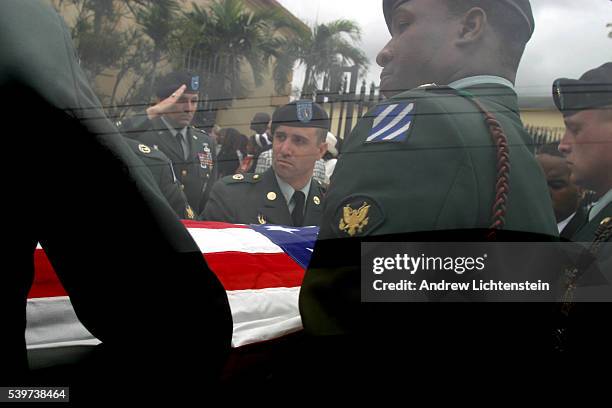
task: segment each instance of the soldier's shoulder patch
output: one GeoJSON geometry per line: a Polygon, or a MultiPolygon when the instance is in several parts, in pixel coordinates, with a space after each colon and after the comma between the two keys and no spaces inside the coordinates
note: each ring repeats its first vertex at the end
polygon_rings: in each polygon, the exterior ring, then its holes
{"type": "Polygon", "coordinates": [[[383,223],[385,219],[385,215],[381,207],[376,200],[371,197],[363,195],[356,195],[348,197],[337,207],[334,218],[332,227],[340,237],[347,237],[366,236],[371,233],[383,223]]]}
{"type": "Polygon", "coordinates": [[[387,142],[396,143],[404,142],[409,136],[413,127],[416,107],[416,101],[407,100],[405,101],[398,101],[382,104],[376,108],[370,115],[373,119],[372,127],[365,141],[366,144],[387,142]]]}

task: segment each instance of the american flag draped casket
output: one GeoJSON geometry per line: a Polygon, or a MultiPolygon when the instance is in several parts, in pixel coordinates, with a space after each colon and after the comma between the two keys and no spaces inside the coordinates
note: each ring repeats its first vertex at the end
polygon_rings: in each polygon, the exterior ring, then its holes
{"type": "MultiPolygon", "coordinates": [[[[185,221],[184,224],[200,248],[209,266],[218,277],[227,292],[233,319],[232,347],[236,348],[275,339],[301,330],[302,326],[298,306],[299,290],[314,247],[318,231],[318,227],[304,227],[300,228],[271,225],[240,225],[221,223],[185,221]]],[[[80,323],[68,298],[42,248],[38,247],[35,256],[35,279],[28,298],[26,340],[29,352],[56,350],[61,354],[61,350],[73,347],[97,345],[99,341],[80,323]]]]}

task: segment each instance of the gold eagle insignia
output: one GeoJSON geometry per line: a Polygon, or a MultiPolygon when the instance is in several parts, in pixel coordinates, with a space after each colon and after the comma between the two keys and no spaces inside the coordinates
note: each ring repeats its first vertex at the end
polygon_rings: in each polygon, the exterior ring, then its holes
{"type": "Polygon", "coordinates": [[[345,232],[351,237],[355,236],[358,232],[361,233],[364,227],[368,225],[369,219],[368,214],[371,206],[364,202],[364,203],[359,209],[355,210],[349,205],[343,208],[343,217],[340,221],[339,226],[340,230],[345,232]]]}
{"type": "Polygon", "coordinates": [[[186,217],[191,220],[195,219],[195,214],[192,208],[188,205],[186,207],[186,217]]]}

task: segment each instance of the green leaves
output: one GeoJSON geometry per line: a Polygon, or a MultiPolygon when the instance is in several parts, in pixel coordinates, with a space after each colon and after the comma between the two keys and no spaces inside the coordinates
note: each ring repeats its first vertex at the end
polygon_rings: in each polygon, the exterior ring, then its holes
{"type": "Polygon", "coordinates": [[[357,65],[364,71],[369,64],[367,57],[357,45],[361,39],[361,30],[358,24],[350,20],[340,19],[323,24],[319,24],[312,27],[307,31],[294,30],[295,36],[287,38],[282,47],[281,56],[277,61],[274,73],[275,78],[280,82],[291,74],[295,65],[303,65],[305,69],[305,77],[302,89],[302,95],[309,95],[318,88],[318,80],[325,75],[328,75],[341,66],[349,65],[357,65]]]}
{"type": "Polygon", "coordinates": [[[191,11],[183,13],[178,36],[181,44],[180,52],[187,54],[197,51],[201,59],[199,65],[210,73],[213,80],[208,89],[216,90],[215,99],[230,99],[247,95],[249,90],[244,79],[244,66],[248,67],[256,86],[261,85],[265,76],[269,69],[271,59],[278,56],[279,41],[276,37],[279,29],[293,25],[275,9],[267,8],[256,11],[249,10],[242,0],[217,0],[212,3],[208,9],[204,9],[193,2],[191,11]]]}

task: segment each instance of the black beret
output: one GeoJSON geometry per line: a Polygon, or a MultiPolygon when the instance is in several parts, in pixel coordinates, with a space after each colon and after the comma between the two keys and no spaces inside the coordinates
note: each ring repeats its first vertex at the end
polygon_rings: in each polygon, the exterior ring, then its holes
{"type": "Polygon", "coordinates": [[[553,84],[553,98],[558,109],[562,112],[564,116],[571,116],[579,111],[600,108],[608,106],[612,106],[612,63],[606,63],[598,68],[588,71],[579,80],[565,79],[567,78],[557,79],[553,84]]]}
{"type": "MultiPolygon", "coordinates": [[[[535,21],[529,0],[494,0],[508,7],[518,13],[522,16],[529,30],[531,36],[535,29],[535,21]]],[[[383,10],[385,19],[390,32],[391,30],[392,12],[398,6],[410,0],[383,0],[383,10]]],[[[448,0],[452,2],[457,0],[448,0]]]]}
{"type": "Polygon", "coordinates": [[[250,125],[250,129],[253,130],[257,131],[259,129],[255,129],[261,126],[266,127],[269,122],[270,122],[271,118],[269,114],[264,112],[260,112],[255,114],[252,120],[250,125]]]}
{"type": "Polygon", "coordinates": [[[183,85],[187,86],[185,93],[199,93],[200,87],[200,77],[195,73],[184,70],[172,72],[162,77],[156,81],[155,94],[158,98],[163,99],[167,98],[183,85]]]}
{"type": "Polygon", "coordinates": [[[319,105],[310,100],[299,100],[283,106],[276,109],[272,116],[272,123],[271,130],[273,134],[277,127],[282,125],[291,127],[312,128],[321,128],[329,131],[330,127],[330,120],[325,110],[319,105]]]}

